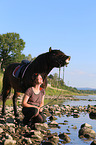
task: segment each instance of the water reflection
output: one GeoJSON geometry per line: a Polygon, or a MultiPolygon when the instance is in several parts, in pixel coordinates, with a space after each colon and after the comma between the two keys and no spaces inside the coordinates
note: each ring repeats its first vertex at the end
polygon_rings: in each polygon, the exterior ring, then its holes
{"type": "MultiPolygon", "coordinates": [[[[96,132],[96,120],[95,120],[96,118],[94,118],[93,119],[92,114],[88,114],[87,112],[82,112],[80,113],[79,114],[79,118],[75,118],[72,116],[67,116],[66,114],[61,116],[62,117],[54,116],[57,118],[56,122],[59,123],[60,127],[61,128],[51,129],[50,129],[52,133],[57,132],[59,135],[60,131],[61,133],[66,132],[64,133],[69,133],[69,137],[71,138],[71,142],[67,144],[70,145],[87,145],[91,144],[92,141],[85,141],[84,139],[80,139],[78,136],[79,130],[82,124],[87,123],[91,125],[93,130],[96,132]],[[64,121],[67,120],[67,124],[65,125],[64,126],[64,121]],[[76,126],[77,128],[78,129],[73,129],[73,126],[76,126]]],[[[96,96],[77,96],[77,98],[86,99],[86,100],[74,101],[67,100],[64,102],[63,103],[64,105],[77,106],[81,106],[96,105],[96,96]],[[92,101],[87,101],[90,99],[94,100],[92,101]]]]}
{"type": "Polygon", "coordinates": [[[91,105],[96,105],[96,96],[92,95],[88,96],[75,96],[80,99],[85,99],[83,100],[75,101],[67,100],[63,102],[64,105],[77,106],[87,106],[88,104],[91,105]],[[91,100],[93,101],[90,101],[91,100]]]}

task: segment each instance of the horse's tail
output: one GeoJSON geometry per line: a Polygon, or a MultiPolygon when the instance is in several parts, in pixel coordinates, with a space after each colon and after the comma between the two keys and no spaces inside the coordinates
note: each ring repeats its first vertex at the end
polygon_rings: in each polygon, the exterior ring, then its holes
{"type": "Polygon", "coordinates": [[[5,98],[10,94],[11,90],[10,84],[8,83],[8,79],[6,75],[5,74],[4,72],[3,83],[1,94],[0,96],[3,96],[1,98],[3,99],[4,96],[5,98]]]}

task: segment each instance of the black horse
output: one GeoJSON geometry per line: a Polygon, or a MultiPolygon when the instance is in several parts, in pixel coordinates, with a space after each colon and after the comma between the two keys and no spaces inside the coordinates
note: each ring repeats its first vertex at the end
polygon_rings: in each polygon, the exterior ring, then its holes
{"type": "Polygon", "coordinates": [[[34,61],[27,64],[24,66],[26,67],[24,72],[23,75],[24,76],[18,77],[13,76],[14,69],[21,65],[20,63],[14,63],[9,65],[6,69],[4,74],[3,83],[2,94],[3,100],[3,104],[2,113],[4,116],[5,112],[5,102],[7,98],[7,97],[10,93],[12,87],[14,90],[13,100],[14,114],[16,116],[18,116],[17,110],[17,106],[16,104],[17,98],[20,94],[20,92],[24,93],[25,92],[27,88],[31,87],[33,82],[31,80],[32,74],[35,73],[40,73],[42,75],[44,82],[42,87],[45,88],[46,88],[46,80],[47,76],[51,70],[55,67],[57,67],[58,68],[68,64],[70,59],[70,56],[66,56],[64,53],[59,50],[51,50],[51,48],[50,47],[49,52],[39,55],[34,61]]]}

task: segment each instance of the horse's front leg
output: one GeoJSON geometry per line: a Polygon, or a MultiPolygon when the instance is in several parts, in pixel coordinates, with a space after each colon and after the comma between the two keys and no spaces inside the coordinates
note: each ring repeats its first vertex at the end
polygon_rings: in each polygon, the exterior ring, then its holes
{"type": "Polygon", "coordinates": [[[20,116],[19,115],[17,111],[17,97],[21,94],[15,91],[13,97],[13,106],[15,118],[16,117],[20,116]]]}

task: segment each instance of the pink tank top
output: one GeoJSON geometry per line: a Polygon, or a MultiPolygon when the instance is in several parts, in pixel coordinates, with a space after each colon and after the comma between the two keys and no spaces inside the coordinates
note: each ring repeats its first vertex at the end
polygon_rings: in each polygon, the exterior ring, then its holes
{"type": "Polygon", "coordinates": [[[43,95],[45,94],[45,90],[43,89],[40,90],[39,94],[35,94],[33,91],[32,87],[30,87],[30,88],[26,90],[25,95],[28,95],[29,97],[28,102],[26,103],[33,105],[40,106],[42,99],[43,95]]]}

